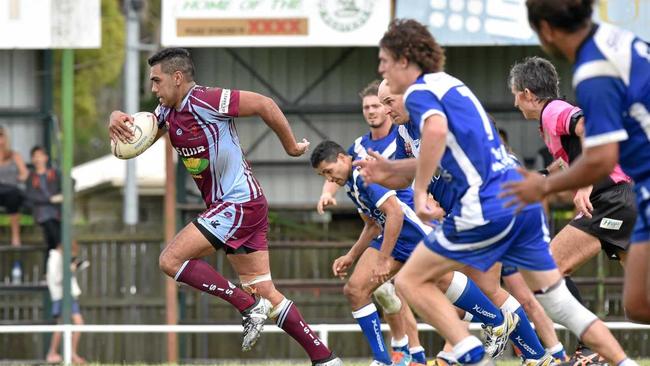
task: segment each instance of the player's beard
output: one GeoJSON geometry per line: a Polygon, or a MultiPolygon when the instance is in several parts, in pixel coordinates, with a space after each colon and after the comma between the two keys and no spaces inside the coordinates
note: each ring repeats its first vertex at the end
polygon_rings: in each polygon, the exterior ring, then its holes
{"type": "Polygon", "coordinates": [[[379,120],[373,121],[368,123],[369,127],[374,129],[375,128],[379,128],[383,127],[383,125],[388,121],[385,119],[383,120],[379,120]]]}

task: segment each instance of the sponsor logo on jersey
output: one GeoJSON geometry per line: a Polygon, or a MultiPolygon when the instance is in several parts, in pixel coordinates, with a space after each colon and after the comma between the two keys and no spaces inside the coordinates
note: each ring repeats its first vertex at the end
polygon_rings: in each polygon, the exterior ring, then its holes
{"type": "Polygon", "coordinates": [[[209,163],[208,159],[198,158],[188,158],[182,157],[182,161],[188,172],[193,176],[201,174],[204,170],[208,167],[209,163]]]}
{"type": "Polygon", "coordinates": [[[415,152],[419,151],[420,143],[420,139],[415,139],[417,140],[405,141],[405,151],[407,155],[407,156],[412,157],[416,157],[416,156],[415,152]]]}
{"type": "Polygon", "coordinates": [[[432,178],[432,182],[435,181],[442,179],[447,182],[451,182],[453,178],[453,177],[449,171],[445,169],[438,167],[435,172],[432,178]]]}
{"type": "Polygon", "coordinates": [[[180,156],[184,157],[189,157],[205,152],[206,150],[205,146],[200,145],[202,146],[192,147],[175,147],[175,149],[180,156]]]}
{"type": "Polygon", "coordinates": [[[230,89],[222,89],[218,112],[223,114],[227,114],[229,110],[230,97],[231,93],[230,89]]]}
{"type": "Polygon", "coordinates": [[[183,132],[181,128],[178,128],[176,131],[176,135],[180,136],[181,134],[182,136],[183,132]]]}

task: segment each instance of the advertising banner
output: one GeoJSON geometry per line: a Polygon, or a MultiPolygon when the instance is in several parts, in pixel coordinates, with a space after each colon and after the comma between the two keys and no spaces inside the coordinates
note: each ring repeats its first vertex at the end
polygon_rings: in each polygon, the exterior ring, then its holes
{"type": "Polygon", "coordinates": [[[162,0],[162,45],[167,46],[208,47],[226,46],[233,47],[312,46],[376,46],[385,31],[390,20],[390,0],[162,0]]]}

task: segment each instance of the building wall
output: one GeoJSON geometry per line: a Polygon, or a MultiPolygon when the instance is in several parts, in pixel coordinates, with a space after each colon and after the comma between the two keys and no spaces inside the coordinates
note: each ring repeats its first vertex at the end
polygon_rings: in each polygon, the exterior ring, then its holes
{"type": "MultiPolygon", "coordinates": [[[[123,190],[118,187],[105,187],[89,192],[81,193],[76,195],[74,211],[75,217],[75,223],[83,232],[91,232],[95,230],[98,232],[109,232],[112,230],[120,230],[123,226],[123,190]]],[[[138,229],[141,231],[160,228],[164,222],[163,213],[163,196],[159,195],[146,195],[140,194],[138,205],[138,229]]]]}
{"type": "MultiPolygon", "coordinates": [[[[228,51],[224,49],[193,49],[197,72],[197,81],[202,84],[255,91],[273,97],[282,108],[283,100],[294,101],[348,50],[343,48],[243,48],[228,51]],[[255,78],[251,72],[237,61],[237,56],[264,79],[268,85],[255,78]]],[[[520,157],[532,162],[543,143],[539,137],[537,125],[534,121],[524,121],[519,111],[514,108],[512,96],[507,86],[508,70],[514,62],[530,55],[542,55],[539,47],[453,47],[447,49],[447,71],[465,82],[494,117],[498,126],[507,130],[511,146],[520,157]]],[[[359,136],[367,132],[357,93],[370,81],[377,78],[377,48],[356,48],[301,100],[300,104],[322,107],[323,111],[306,115],[310,123],[328,138],[348,146],[359,136]],[[335,106],[359,106],[351,113],[326,113],[335,106]]],[[[237,126],[242,144],[271,203],[275,205],[303,206],[312,205],[318,199],[322,180],[315,175],[308,163],[308,157],[290,158],[285,154],[278,141],[260,119],[238,119],[237,126]],[[294,162],[280,165],[268,163],[294,162]]],[[[323,138],[296,114],[287,114],[297,139],[307,138],[315,147],[323,138]]],[[[571,96],[567,65],[559,65],[563,94],[571,96]]],[[[338,202],[347,202],[342,196],[338,202]]]]}

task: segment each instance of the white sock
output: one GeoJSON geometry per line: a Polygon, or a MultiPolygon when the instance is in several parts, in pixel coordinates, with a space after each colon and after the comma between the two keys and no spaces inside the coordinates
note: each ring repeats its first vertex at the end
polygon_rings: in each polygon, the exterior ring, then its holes
{"type": "MultiPolygon", "coordinates": [[[[453,351],[452,353],[455,359],[456,359],[462,363],[463,356],[464,356],[471,350],[477,347],[483,347],[482,343],[477,337],[473,336],[468,336],[459,342],[453,347],[453,351]]],[[[626,364],[622,366],[627,366],[626,364]]]]}
{"type": "Polygon", "coordinates": [[[562,343],[558,343],[558,344],[546,349],[547,353],[552,354],[554,354],[563,350],[564,350],[562,343]]]}
{"type": "Polygon", "coordinates": [[[638,366],[638,364],[633,360],[629,358],[625,358],[623,361],[619,362],[617,366],[638,366]]]}
{"type": "Polygon", "coordinates": [[[501,310],[503,310],[507,311],[511,313],[513,313],[522,305],[511,295],[509,295],[509,296],[506,300],[500,307],[501,310]]]}
{"type": "Polygon", "coordinates": [[[397,340],[393,338],[391,338],[391,347],[396,348],[401,348],[408,345],[408,336],[406,335],[401,339],[397,340]]]}
{"type": "Polygon", "coordinates": [[[462,320],[466,322],[471,322],[474,316],[470,313],[466,311],[464,316],[462,320]]]}

